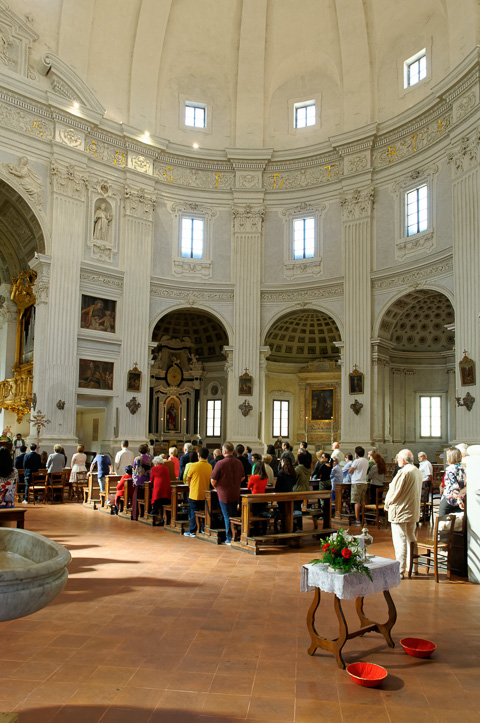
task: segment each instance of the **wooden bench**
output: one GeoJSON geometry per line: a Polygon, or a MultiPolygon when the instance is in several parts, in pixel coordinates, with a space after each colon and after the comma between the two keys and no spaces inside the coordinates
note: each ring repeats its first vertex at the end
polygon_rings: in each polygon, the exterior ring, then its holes
{"type": "Polygon", "coordinates": [[[105,492],[100,492],[100,510],[111,515],[115,514],[114,513],[114,503],[108,505],[109,499],[109,495],[116,494],[116,489],[117,485],[121,478],[121,475],[110,474],[105,477],[105,492]]]}
{"type": "Polygon", "coordinates": [[[17,469],[18,477],[17,485],[16,486],[15,495],[17,503],[21,503],[24,498],[25,487],[24,474],[24,469],[17,469]]]}
{"type": "MultiPolygon", "coordinates": [[[[335,502],[334,500],[335,508],[335,519],[341,518],[343,510],[343,491],[351,491],[351,483],[342,483],[335,486],[335,502]]],[[[347,517],[351,516],[348,513],[347,517]]]]}
{"type": "Polygon", "coordinates": [[[170,517],[169,523],[165,525],[164,529],[181,534],[189,529],[189,515],[188,492],[189,488],[187,484],[172,484],[171,491],[171,508],[169,511],[168,506],[163,509],[170,517]]]}
{"type": "Polygon", "coordinates": [[[95,510],[97,509],[97,505],[100,501],[100,487],[98,481],[98,472],[88,473],[88,486],[84,490],[84,505],[89,507],[95,510]]]}
{"type": "MultiPolygon", "coordinates": [[[[298,542],[307,537],[319,537],[331,534],[334,530],[331,526],[331,491],[324,491],[275,493],[268,493],[252,495],[243,495],[241,499],[241,534],[239,542],[232,541],[232,547],[256,554],[265,546],[291,541],[298,542]],[[275,531],[269,534],[254,536],[250,536],[250,531],[256,516],[252,512],[252,505],[273,502],[284,504],[284,532],[275,531]],[[323,510],[314,510],[309,514],[302,516],[302,521],[310,516],[313,522],[313,528],[309,530],[294,530],[295,510],[295,502],[303,502],[305,499],[309,503],[323,500],[323,510]],[[319,517],[323,517],[323,527],[319,530],[318,521],[319,517]]],[[[257,519],[266,520],[262,517],[257,519]]]]}
{"type": "Polygon", "coordinates": [[[0,522],[9,522],[13,521],[17,523],[16,527],[20,529],[24,529],[24,520],[26,509],[24,508],[2,508],[0,511],[0,522]]]}

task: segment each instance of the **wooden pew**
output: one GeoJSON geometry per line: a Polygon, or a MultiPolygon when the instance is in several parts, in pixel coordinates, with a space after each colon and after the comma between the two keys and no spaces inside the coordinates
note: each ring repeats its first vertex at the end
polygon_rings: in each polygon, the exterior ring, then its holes
{"type": "Polygon", "coordinates": [[[16,502],[21,503],[24,498],[25,485],[24,476],[24,469],[18,469],[17,471],[18,475],[18,479],[15,492],[16,502]]]}
{"type": "Polygon", "coordinates": [[[336,485],[335,490],[335,513],[334,517],[337,519],[342,517],[342,494],[344,490],[351,491],[352,487],[350,483],[341,483],[340,485],[336,485]]]}
{"type": "Polygon", "coordinates": [[[105,479],[105,492],[100,494],[100,510],[109,514],[114,514],[114,505],[108,505],[109,495],[116,493],[116,487],[121,478],[122,475],[108,474],[105,479]]]}
{"type": "Polygon", "coordinates": [[[0,527],[2,522],[9,522],[13,521],[16,522],[16,527],[19,529],[24,529],[24,520],[26,509],[24,508],[14,507],[16,508],[4,508],[0,509],[0,527]]]}
{"type": "MultiPolygon", "coordinates": [[[[126,519],[131,521],[132,517],[132,503],[133,485],[133,481],[130,481],[130,484],[125,484],[124,487],[123,499],[123,504],[121,508],[118,513],[118,518],[126,519]]],[[[121,497],[119,501],[122,501],[121,497]]],[[[138,503],[138,497],[137,500],[138,503]]]]}
{"type": "Polygon", "coordinates": [[[218,492],[214,489],[206,490],[205,497],[204,526],[204,532],[199,534],[199,525],[197,521],[197,536],[201,539],[205,540],[214,544],[221,544],[226,538],[223,515],[221,511],[218,499],[218,492]]]}
{"type": "MultiPolygon", "coordinates": [[[[293,540],[298,541],[306,537],[320,537],[330,534],[335,530],[331,526],[331,491],[326,491],[270,493],[251,495],[243,495],[241,499],[241,536],[239,542],[232,541],[232,547],[244,550],[257,555],[262,547],[270,546],[274,543],[293,540]],[[275,531],[264,535],[250,536],[250,531],[255,520],[252,511],[252,504],[279,502],[284,503],[285,509],[284,532],[275,531]],[[294,503],[304,501],[310,502],[323,500],[323,509],[319,514],[317,510],[312,511],[311,517],[313,524],[313,529],[309,530],[294,531],[294,503]],[[319,530],[318,525],[319,516],[323,517],[323,527],[319,530]]],[[[307,519],[310,515],[304,515],[301,520],[307,519]]]]}
{"type": "Polygon", "coordinates": [[[170,512],[170,519],[169,524],[165,525],[164,529],[181,534],[189,529],[189,520],[188,513],[189,509],[188,500],[188,492],[189,488],[187,484],[172,484],[171,491],[171,510],[169,511],[165,508],[166,513],[170,512]]]}
{"type": "Polygon", "coordinates": [[[88,486],[84,490],[84,506],[90,507],[90,508],[95,510],[97,509],[97,505],[100,501],[100,489],[98,481],[98,472],[94,472],[88,474],[88,486]]]}
{"type": "Polygon", "coordinates": [[[28,492],[28,501],[30,501],[30,495],[32,495],[34,504],[36,504],[36,493],[43,492],[43,502],[46,503],[47,489],[47,473],[46,469],[42,469],[32,474],[28,492]]]}

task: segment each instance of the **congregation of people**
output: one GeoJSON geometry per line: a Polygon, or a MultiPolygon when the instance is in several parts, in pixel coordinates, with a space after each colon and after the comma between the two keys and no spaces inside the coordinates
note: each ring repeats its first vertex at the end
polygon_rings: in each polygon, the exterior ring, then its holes
{"type": "MultiPolygon", "coordinates": [[[[225,443],[211,452],[199,439],[185,442],[181,451],[175,445],[165,454],[154,455],[154,440],[139,446],[137,455],[131,451],[126,439],[112,461],[108,454],[96,453],[87,471],[87,455],[83,445],[79,445],[71,460],[69,482],[75,482],[79,473],[96,473],[100,492],[105,493],[106,476],[113,474],[120,476],[113,499],[108,501],[117,515],[123,501],[126,484],[132,499],[131,519],[137,519],[137,499],[143,499],[143,488],[148,480],[152,486],[151,509],[159,519],[158,525],[165,525],[163,508],[171,502],[171,485],[174,480],[188,484],[189,529],[183,534],[187,537],[197,537],[197,512],[204,510],[206,491],[213,488],[217,491],[220,508],[225,522],[226,544],[230,546],[232,538],[230,519],[238,514],[238,504],[242,493],[261,494],[266,491],[285,492],[307,492],[311,490],[334,490],[342,484],[342,502],[347,508],[353,526],[361,526],[366,503],[375,503],[376,491],[386,485],[387,462],[375,449],[367,452],[360,444],[351,452],[343,453],[338,442],[333,442],[331,451],[317,450],[313,459],[306,442],[301,442],[295,455],[289,442],[278,438],[274,445],[267,445],[265,454],[254,453],[248,445],[225,443]]],[[[433,482],[433,467],[424,452],[418,452],[418,467],[410,450],[401,450],[395,459],[396,465],[384,503],[392,531],[392,539],[401,574],[405,575],[409,543],[415,540],[415,528],[420,516],[420,500],[422,488],[433,482]]],[[[30,486],[34,473],[45,468],[47,475],[62,472],[67,464],[67,458],[61,445],[55,445],[51,454],[39,454],[35,442],[28,449],[18,434],[12,452],[4,447],[0,447],[0,507],[13,507],[19,470],[23,472],[25,487],[23,504],[28,504],[30,486]]],[[[467,452],[460,446],[446,450],[447,462],[442,484],[439,515],[463,511],[466,487],[466,473],[462,460],[467,452]]],[[[295,501],[296,529],[302,530],[302,502],[295,501]]],[[[256,506],[255,513],[267,517],[272,514],[264,503],[256,506]]],[[[281,515],[283,504],[280,500],[276,508],[281,515]]]]}

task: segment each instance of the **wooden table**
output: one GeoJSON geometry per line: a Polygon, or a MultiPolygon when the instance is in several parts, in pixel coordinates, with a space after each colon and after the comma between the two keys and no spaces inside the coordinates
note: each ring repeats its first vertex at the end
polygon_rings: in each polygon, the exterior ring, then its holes
{"type": "Polygon", "coordinates": [[[389,590],[401,583],[398,562],[374,556],[367,564],[371,571],[373,582],[365,575],[348,574],[343,576],[311,565],[303,565],[301,587],[303,591],[314,590],[314,598],[307,614],[307,625],[312,641],[307,653],[313,656],[318,647],[333,654],[339,667],[343,669],[346,667],[342,655],[342,650],[346,641],[373,631],[383,635],[389,647],[396,647],[390,634],[397,618],[397,612],[389,590]],[[339,626],[339,637],[333,640],[325,638],[318,634],[315,623],[315,616],[321,600],[321,591],[334,593],[333,603],[339,626]],[[386,601],[388,610],[388,619],[384,624],[371,620],[364,614],[364,599],[367,595],[382,591],[386,601]],[[342,599],[355,599],[355,607],[361,628],[350,632],[342,608],[342,599]],[[389,581],[389,588],[385,590],[385,573],[389,581]]]}
{"type": "Polygon", "coordinates": [[[17,525],[15,526],[20,529],[24,529],[24,519],[26,510],[23,508],[2,508],[0,511],[0,521],[16,521],[17,525]]]}

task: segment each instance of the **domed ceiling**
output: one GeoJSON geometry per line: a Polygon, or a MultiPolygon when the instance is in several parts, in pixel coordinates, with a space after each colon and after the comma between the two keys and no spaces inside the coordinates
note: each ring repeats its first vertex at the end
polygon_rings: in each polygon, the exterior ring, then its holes
{"type": "Polygon", "coordinates": [[[454,323],[454,310],[449,300],[441,293],[429,290],[420,290],[410,293],[397,300],[386,312],[380,328],[380,335],[394,343],[394,350],[403,351],[443,351],[452,350],[455,342],[454,332],[445,327],[454,323]]]}
{"type": "MultiPolygon", "coordinates": [[[[320,0],[87,0],[50,0],[47,12],[45,0],[9,0],[10,9],[28,21],[39,37],[31,49],[34,65],[48,52],[55,54],[85,82],[106,110],[109,119],[189,148],[197,141],[201,149],[256,148],[288,149],[310,147],[340,133],[391,118],[419,103],[476,45],[480,11],[476,0],[463,0],[460,12],[455,0],[320,0]],[[424,82],[403,91],[403,62],[423,49],[427,49],[428,75],[424,82]],[[186,129],[181,122],[183,101],[205,103],[211,121],[205,131],[186,129]],[[314,99],[318,105],[316,126],[298,131],[291,128],[291,105],[314,99]]],[[[37,76],[36,81],[48,86],[49,79],[37,76]]]]}
{"type": "Polygon", "coordinates": [[[318,311],[303,311],[290,313],[274,323],[266,337],[266,343],[272,351],[268,357],[268,361],[287,362],[305,362],[317,359],[336,359],[340,356],[338,350],[334,345],[334,341],[340,341],[340,333],[334,320],[326,314],[318,311]]]}
{"type": "Polygon", "coordinates": [[[212,317],[204,313],[191,311],[175,311],[168,314],[156,324],[152,337],[152,341],[158,343],[165,334],[171,338],[183,340],[186,336],[194,343],[194,354],[202,361],[213,361],[224,360],[223,347],[228,345],[228,337],[222,326],[212,317]]]}

